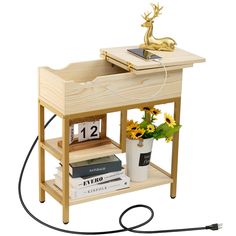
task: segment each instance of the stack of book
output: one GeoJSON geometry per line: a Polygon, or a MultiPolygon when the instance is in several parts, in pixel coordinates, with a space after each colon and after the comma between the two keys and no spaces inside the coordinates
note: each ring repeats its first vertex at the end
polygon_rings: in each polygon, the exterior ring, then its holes
{"type": "MultiPolygon", "coordinates": [[[[70,164],[69,171],[70,175],[69,180],[69,190],[70,198],[73,199],[89,196],[97,194],[109,192],[119,190],[124,188],[128,188],[130,183],[130,178],[125,175],[125,171],[122,167],[121,160],[115,155],[112,155],[104,157],[70,164]]],[[[63,167],[59,166],[55,175],[55,185],[61,189],[62,189],[62,168],[63,167]]]]}

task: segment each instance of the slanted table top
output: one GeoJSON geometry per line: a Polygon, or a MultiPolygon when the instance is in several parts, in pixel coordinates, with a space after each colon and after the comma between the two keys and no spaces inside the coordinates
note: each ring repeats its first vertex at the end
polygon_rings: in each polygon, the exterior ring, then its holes
{"type": "MultiPolygon", "coordinates": [[[[101,49],[100,52],[101,52],[101,56],[105,57],[110,62],[119,66],[125,65],[137,71],[141,70],[145,70],[163,67],[160,64],[155,61],[151,60],[146,60],[134,55],[127,51],[127,49],[138,48],[138,46],[128,46],[126,47],[118,47],[101,49]]],[[[177,67],[175,66],[184,67],[182,68],[191,66],[195,63],[200,63],[205,61],[205,59],[201,57],[178,48],[177,48],[172,52],[157,51],[147,50],[161,57],[161,62],[167,67],[177,67]]]]}

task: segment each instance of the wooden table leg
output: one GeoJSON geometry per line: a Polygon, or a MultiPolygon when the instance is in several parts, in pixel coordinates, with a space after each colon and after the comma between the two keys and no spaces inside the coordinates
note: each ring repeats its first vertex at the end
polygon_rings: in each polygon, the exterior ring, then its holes
{"type": "Polygon", "coordinates": [[[127,118],[127,111],[126,109],[122,109],[121,111],[120,118],[120,147],[122,151],[122,152],[126,152],[126,134],[127,118]]]}
{"type": "Polygon", "coordinates": [[[107,114],[105,114],[103,118],[101,120],[101,138],[106,138],[107,128],[107,114]]]}
{"type": "Polygon", "coordinates": [[[38,141],[38,145],[39,171],[39,200],[41,203],[45,202],[45,192],[41,187],[41,183],[45,183],[45,150],[41,147],[40,143],[44,141],[45,137],[44,130],[44,107],[38,101],[38,137],[39,135],[38,141]]]}
{"type": "Polygon", "coordinates": [[[62,163],[62,196],[63,214],[63,223],[65,224],[69,223],[69,119],[64,117],[62,119],[62,140],[63,144],[62,148],[63,150],[62,163]]]}
{"type": "MultiPolygon", "coordinates": [[[[174,136],[173,140],[172,149],[172,157],[171,172],[171,176],[173,180],[173,183],[171,183],[170,194],[171,198],[175,198],[176,197],[177,185],[177,174],[178,160],[178,156],[179,138],[179,132],[177,132],[174,136]]],[[[177,124],[181,123],[180,122],[180,113],[181,101],[181,97],[177,98],[176,98],[174,102],[174,118],[177,124]]]]}

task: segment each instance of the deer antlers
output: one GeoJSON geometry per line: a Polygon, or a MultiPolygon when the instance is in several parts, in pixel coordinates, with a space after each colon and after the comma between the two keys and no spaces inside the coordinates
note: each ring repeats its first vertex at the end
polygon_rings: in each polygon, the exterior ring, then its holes
{"type": "Polygon", "coordinates": [[[160,7],[159,4],[156,5],[152,3],[151,5],[153,8],[153,10],[154,12],[152,17],[149,17],[151,13],[151,12],[144,13],[144,16],[141,17],[145,18],[143,19],[150,22],[151,21],[155,18],[160,15],[160,11],[164,8],[162,7],[160,7]]]}

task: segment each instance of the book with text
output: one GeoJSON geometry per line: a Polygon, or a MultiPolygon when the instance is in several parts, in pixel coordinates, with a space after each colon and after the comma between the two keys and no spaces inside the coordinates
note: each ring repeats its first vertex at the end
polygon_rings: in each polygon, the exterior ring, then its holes
{"type": "MultiPolygon", "coordinates": [[[[73,188],[70,186],[69,190],[69,194],[71,199],[75,199],[88,196],[110,192],[126,188],[128,188],[130,183],[130,179],[128,176],[124,176],[119,178],[102,183],[97,184],[92,186],[81,188],[73,188]]],[[[55,185],[61,189],[62,189],[62,181],[60,177],[58,175],[55,179],[55,185]]]]}
{"type": "Polygon", "coordinates": [[[70,175],[74,178],[78,177],[91,176],[100,174],[104,174],[109,172],[120,171],[122,168],[122,164],[120,159],[115,155],[109,155],[111,156],[100,157],[102,158],[92,159],[88,160],[74,163],[71,163],[69,167],[69,171],[70,175]]]}
{"type": "MultiPolygon", "coordinates": [[[[119,178],[125,175],[125,170],[123,167],[122,170],[118,171],[111,172],[104,174],[92,176],[87,177],[83,177],[73,178],[70,176],[69,178],[69,182],[72,188],[81,188],[94,185],[100,183],[106,182],[110,180],[119,178]]],[[[62,174],[61,167],[57,167],[57,173],[54,177],[58,176],[61,178],[62,178],[62,174]]]]}

